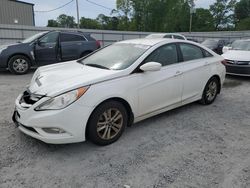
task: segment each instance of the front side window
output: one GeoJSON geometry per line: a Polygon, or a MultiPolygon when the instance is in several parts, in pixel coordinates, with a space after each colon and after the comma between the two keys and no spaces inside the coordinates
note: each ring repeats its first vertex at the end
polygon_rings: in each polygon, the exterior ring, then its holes
{"type": "Polygon", "coordinates": [[[161,47],[160,47],[153,52],[146,58],[145,62],[157,62],[162,64],[162,66],[164,66],[176,63],[178,62],[178,59],[177,48],[175,44],[170,44],[166,45],[165,45],[161,47]]]}
{"type": "Polygon", "coordinates": [[[180,48],[183,56],[183,60],[186,61],[188,61],[198,59],[204,58],[202,50],[198,47],[194,45],[190,44],[180,44],[180,48]]]}
{"type": "Polygon", "coordinates": [[[85,38],[82,36],[73,34],[61,33],[60,38],[61,42],[70,42],[81,41],[85,41],[85,38]]]}
{"type": "Polygon", "coordinates": [[[29,43],[34,41],[43,35],[47,33],[47,31],[45,32],[41,32],[34,35],[22,41],[22,43],[29,43]]]}
{"type": "Polygon", "coordinates": [[[42,43],[57,43],[58,37],[58,32],[52,32],[50,33],[49,33],[44,36],[39,40],[41,44],[42,43]]]}

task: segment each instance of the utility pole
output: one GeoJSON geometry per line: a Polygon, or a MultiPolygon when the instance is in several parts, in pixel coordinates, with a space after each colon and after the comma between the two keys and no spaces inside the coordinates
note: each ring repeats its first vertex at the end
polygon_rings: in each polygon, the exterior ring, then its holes
{"type": "Polygon", "coordinates": [[[193,14],[190,9],[190,20],[189,31],[191,34],[192,30],[192,24],[193,14]]]}
{"type": "Polygon", "coordinates": [[[78,0],[76,0],[76,4],[77,14],[77,27],[80,28],[79,14],[78,0]]]}
{"type": "Polygon", "coordinates": [[[192,26],[193,14],[197,11],[195,9],[195,5],[194,0],[191,0],[189,1],[190,5],[190,22],[189,31],[191,34],[192,30],[192,26]]]}

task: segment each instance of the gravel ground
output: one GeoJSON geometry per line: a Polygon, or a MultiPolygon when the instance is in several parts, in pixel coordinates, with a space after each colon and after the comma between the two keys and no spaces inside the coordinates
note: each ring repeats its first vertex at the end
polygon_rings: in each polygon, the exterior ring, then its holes
{"type": "Polygon", "coordinates": [[[12,123],[11,118],[15,98],[24,88],[31,78],[32,73],[22,76],[15,76],[1,71],[0,76],[0,188],[8,187],[12,188],[17,187],[66,187],[117,188],[121,187],[142,188],[188,187],[193,188],[208,187],[215,188],[219,187],[226,188],[250,188],[250,78],[228,77],[222,91],[215,103],[209,106],[203,106],[196,103],[162,114],[139,123],[127,129],[119,141],[110,146],[98,147],[88,142],[76,144],[62,145],[48,145],[22,134],[12,123]]]}

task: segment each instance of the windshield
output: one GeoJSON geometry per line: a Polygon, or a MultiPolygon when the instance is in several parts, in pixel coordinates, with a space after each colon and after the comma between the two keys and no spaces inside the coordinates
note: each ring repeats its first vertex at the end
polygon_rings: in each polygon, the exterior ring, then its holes
{"type": "Polygon", "coordinates": [[[82,60],[81,59],[81,63],[85,65],[90,66],[106,69],[117,70],[122,70],[127,68],[135,62],[150,46],[137,44],[132,44],[118,43],[109,46],[102,49],[82,60]]]}
{"type": "Polygon", "coordinates": [[[218,41],[219,40],[213,40],[209,39],[211,40],[206,40],[203,42],[201,43],[204,45],[213,46],[217,45],[218,41]]]}
{"type": "Polygon", "coordinates": [[[235,41],[232,45],[232,49],[235,50],[237,50],[250,51],[250,41],[235,41]]]}
{"type": "Polygon", "coordinates": [[[29,43],[33,41],[43,35],[49,32],[46,32],[48,31],[44,32],[41,32],[34,35],[22,41],[22,43],[29,43]]]}

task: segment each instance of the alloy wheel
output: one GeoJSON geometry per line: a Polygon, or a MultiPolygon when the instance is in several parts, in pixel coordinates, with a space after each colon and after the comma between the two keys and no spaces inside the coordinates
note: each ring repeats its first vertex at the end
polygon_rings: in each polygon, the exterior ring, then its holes
{"type": "Polygon", "coordinates": [[[101,115],[97,123],[97,133],[100,138],[104,140],[110,140],[117,136],[120,131],[121,131],[123,123],[123,116],[121,112],[117,109],[115,108],[111,108],[109,109],[108,109],[104,112],[101,115]]]}
{"type": "Polygon", "coordinates": [[[213,101],[217,94],[217,83],[214,81],[213,81],[209,83],[206,93],[207,100],[209,101],[213,101]]]}
{"type": "Polygon", "coordinates": [[[20,59],[16,59],[13,63],[13,68],[17,73],[21,73],[26,72],[29,67],[29,66],[28,62],[24,59],[18,58],[20,59]]]}

